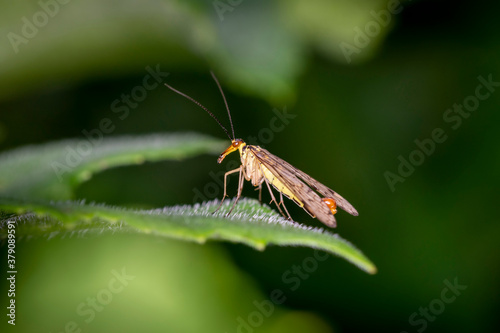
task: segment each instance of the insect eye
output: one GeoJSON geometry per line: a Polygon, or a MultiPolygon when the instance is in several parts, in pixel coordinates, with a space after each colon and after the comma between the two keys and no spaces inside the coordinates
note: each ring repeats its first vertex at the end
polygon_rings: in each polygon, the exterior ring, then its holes
{"type": "Polygon", "coordinates": [[[239,142],[235,142],[234,141],[233,146],[235,146],[235,147],[239,145],[239,142]]]}

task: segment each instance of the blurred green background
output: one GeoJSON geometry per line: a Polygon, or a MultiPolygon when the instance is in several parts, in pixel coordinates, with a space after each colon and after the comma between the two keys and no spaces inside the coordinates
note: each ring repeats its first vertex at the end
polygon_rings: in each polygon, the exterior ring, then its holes
{"type": "MultiPolygon", "coordinates": [[[[357,245],[378,266],[379,273],[372,277],[334,256],[319,262],[311,249],[271,247],[261,253],[241,245],[211,242],[203,246],[155,237],[119,234],[51,239],[23,239],[18,242],[17,326],[7,325],[4,313],[0,327],[20,332],[106,332],[110,331],[183,332],[498,332],[500,261],[498,239],[500,228],[496,211],[500,160],[498,134],[500,92],[497,84],[486,87],[478,77],[500,83],[499,3],[482,1],[350,1],[346,0],[218,1],[85,1],[1,1],[0,5],[0,150],[72,137],[83,137],[83,132],[98,128],[102,118],[111,118],[116,127],[112,135],[195,131],[223,138],[224,134],[217,124],[195,105],[158,84],[144,96],[137,96],[150,67],[169,74],[160,78],[203,103],[228,126],[223,101],[208,71],[213,70],[219,77],[231,108],[237,137],[262,146],[341,193],[359,210],[359,218],[340,212],[336,232],[357,245]],[[428,155],[419,152],[415,140],[427,143],[439,127],[447,138],[428,155]],[[397,175],[402,158],[419,164],[391,187],[387,174],[397,175]],[[134,279],[126,280],[119,292],[109,292],[114,277],[123,270],[134,279]],[[132,95],[126,116],[122,99],[124,95],[132,95]],[[465,102],[471,111],[447,111],[465,102]],[[270,302],[279,291],[282,305],[270,302]],[[452,293],[448,284],[466,286],[452,293]],[[89,303],[96,297],[102,301],[93,308],[89,303]],[[488,97],[474,98],[481,83],[480,93],[488,97]],[[279,118],[286,111],[290,118],[279,118]]],[[[215,156],[204,156],[180,162],[164,162],[112,169],[97,175],[78,189],[74,198],[142,209],[221,198],[223,189],[208,186],[220,182],[229,160],[217,166],[215,156]]],[[[322,226],[290,202],[287,207],[296,220],[312,226],[322,226]]],[[[6,306],[5,268],[1,270],[2,311],[6,306]]],[[[257,198],[247,182],[245,195],[257,198]]],[[[6,258],[6,243],[2,245],[2,268],[6,258]]],[[[234,180],[229,185],[230,194],[237,192],[234,180]]]]}

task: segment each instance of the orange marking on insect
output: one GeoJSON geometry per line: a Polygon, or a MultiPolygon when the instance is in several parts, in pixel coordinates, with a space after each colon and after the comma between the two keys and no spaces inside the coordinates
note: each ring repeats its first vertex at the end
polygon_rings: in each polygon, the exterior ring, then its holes
{"type": "Polygon", "coordinates": [[[337,213],[336,205],[336,201],[334,199],[330,198],[322,198],[322,200],[327,206],[334,215],[337,213]]]}
{"type": "Polygon", "coordinates": [[[220,209],[227,195],[227,176],[234,173],[239,172],[238,192],[232,206],[227,215],[232,212],[241,196],[244,180],[251,181],[252,185],[259,189],[259,202],[261,198],[261,191],[263,182],[268,187],[272,200],[285,218],[292,219],[283,202],[283,195],[295,202],[314,218],[318,218],[321,222],[330,227],[336,227],[336,221],[334,216],[337,212],[337,206],[357,217],[358,213],[350,203],[334,191],[319,182],[307,174],[299,170],[261,147],[253,145],[248,145],[242,140],[235,137],[230,110],[222,89],[215,75],[211,73],[219,89],[225,104],[231,128],[231,134],[213,113],[193,98],[179,91],[165,83],[166,87],[193,102],[203,109],[216,121],[226,134],[231,142],[230,146],[220,154],[217,162],[221,163],[231,152],[239,151],[241,164],[238,168],[224,173],[224,193],[216,212],[220,209]],[[273,193],[272,188],[273,186],[280,194],[278,203],[273,193]],[[325,203],[332,215],[328,214],[321,202],[325,203]]]}

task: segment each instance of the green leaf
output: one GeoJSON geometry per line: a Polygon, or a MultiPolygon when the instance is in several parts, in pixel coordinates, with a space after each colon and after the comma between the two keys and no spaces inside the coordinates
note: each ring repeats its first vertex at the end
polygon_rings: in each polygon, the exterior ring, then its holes
{"type": "MultiPolygon", "coordinates": [[[[340,1],[320,0],[307,1],[295,0],[278,1],[282,13],[289,25],[297,35],[301,36],[304,40],[313,45],[324,54],[341,63],[359,63],[371,59],[377,52],[397,17],[388,10],[388,2],[383,0],[356,1],[344,0],[340,1]],[[369,29],[375,29],[374,33],[369,29]]],[[[402,10],[402,5],[398,3],[397,10],[402,10]]]]}
{"type": "Polygon", "coordinates": [[[293,100],[296,81],[305,67],[304,57],[305,53],[304,47],[299,38],[292,34],[279,18],[281,14],[276,4],[271,1],[250,1],[237,6],[232,11],[213,19],[220,46],[213,58],[216,70],[226,82],[243,92],[253,95],[257,95],[266,98],[274,104],[281,104],[293,100]]]}
{"type": "Polygon", "coordinates": [[[340,63],[365,61],[374,56],[398,16],[391,14],[380,24],[379,11],[387,11],[387,1],[377,0],[352,1],[348,0],[334,1],[325,0],[303,1],[297,0],[261,1],[142,1],[139,10],[136,3],[125,1],[116,6],[114,2],[93,0],[71,2],[69,6],[62,4],[55,15],[51,15],[49,24],[38,26],[33,17],[44,10],[36,0],[11,2],[0,11],[0,29],[2,36],[0,43],[0,100],[23,95],[28,91],[50,84],[70,85],[89,78],[145,73],[144,68],[160,66],[163,71],[206,67],[207,60],[229,87],[264,98],[273,103],[285,104],[295,99],[295,89],[311,54],[311,45],[340,63]],[[358,41],[358,28],[363,34],[373,26],[379,29],[358,41]],[[340,43],[350,44],[347,58],[340,43]]]}
{"type": "MultiPolygon", "coordinates": [[[[230,200],[226,202],[217,214],[212,214],[218,205],[217,201],[191,206],[177,206],[151,210],[136,210],[75,201],[59,201],[71,197],[73,188],[96,173],[110,167],[163,159],[180,159],[208,152],[219,153],[227,142],[193,134],[182,134],[162,135],[156,134],[137,137],[123,137],[70,140],[20,148],[0,155],[0,209],[19,214],[35,213],[22,216],[16,232],[16,236],[27,236],[46,235],[50,237],[63,234],[98,233],[117,231],[148,233],[202,243],[209,239],[216,239],[242,243],[261,250],[268,244],[306,246],[323,250],[343,257],[371,274],[377,269],[359,250],[338,236],[320,229],[309,227],[284,219],[269,207],[260,205],[256,200],[242,199],[231,215],[226,217],[230,209],[230,200]]],[[[0,236],[7,237],[3,223],[0,236]]]]}
{"type": "Polygon", "coordinates": [[[204,153],[220,153],[228,142],[197,134],[188,134],[156,134],[141,136],[122,136],[106,138],[95,136],[87,140],[83,139],[75,139],[24,147],[0,154],[0,196],[59,200],[72,198],[73,189],[81,183],[91,178],[94,173],[113,167],[124,165],[139,164],[148,161],[155,161],[169,159],[179,160],[204,153]]]}
{"type": "MultiPolygon", "coordinates": [[[[309,227],[283,218],[270,208],[259,204],[256,200],[242,199],[231,214],[226,218],[232,204],[228,199],[217,213],[213,214],[218,204],[217,200],[192,206],[177,206],[151,210],[132,210],[98,204],[88,204],[72,201],[48,203],[5,198],[0,198],[0,209],[21,214],[33,212],[38,216],[51,217],[42,219],[29,218],[19,224],[16,231],[17,236],[47,235],[52,236],[62,233],[101,233],[107,231],[122,231],[152,234],[202,243],[210,239],[227,241],[245,244],[262,251],[268,244],[295,246],[305,246],[326,251],[344,258],[368,273],[374,274],[377,270],[373,263],[351,244],[337,235],[317,228],[309,227]]],[[[6,237],[4,224],[1,236],[6,237]]]]}

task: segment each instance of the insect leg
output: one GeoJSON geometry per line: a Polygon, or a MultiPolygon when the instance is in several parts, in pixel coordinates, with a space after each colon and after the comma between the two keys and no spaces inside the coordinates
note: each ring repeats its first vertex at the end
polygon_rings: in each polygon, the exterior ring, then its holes
{"type": "Polygon", "coordinates": [[[244,182],[243,171],[242,173],[243,168],[242,164],[239,169],[240,171],[239,176],[238,191],[237,196],[230,211],[226,214],[226,216],[230,215],[233,210],[235,207],[241,196],[243,186],[244,182]]]}
{"type": "Polygon", "coordinates": [[[226,188],[227,190],[227,176],[233,173],[240,171],[240,176],[241,174],[241,167],[227,172],[226,171],[224,178],[224,194],[222,199],[221,202],[217,208],[213,213],[213,214],[217,212],[221,207],[227,195],[226,188]]]}
{"type": "Polygon", "coordinates": [[[283,207],[288,216],[288,219],[292,221],[293,221],[293,220],[290,215],[287,209],[286,208],[286,207],[283,200],[283,195],[281,191],[280,194],[280,203],[283,207]]]}
{"type": "Polygon", "coordinates": [[[262,183],[255,189],[258,190],[259,190],[259,202],[262,206],[262,183]]]}
{"type": "Polygon", "coordinates": [[[278,203],[275,198],[271,188],[266,178],[264,176],[264,180],[267,186],[272,198],[271,203],[274,201],[279,211],[282,215],[283,217],[287,218],[281,209],[278,203]]]}

